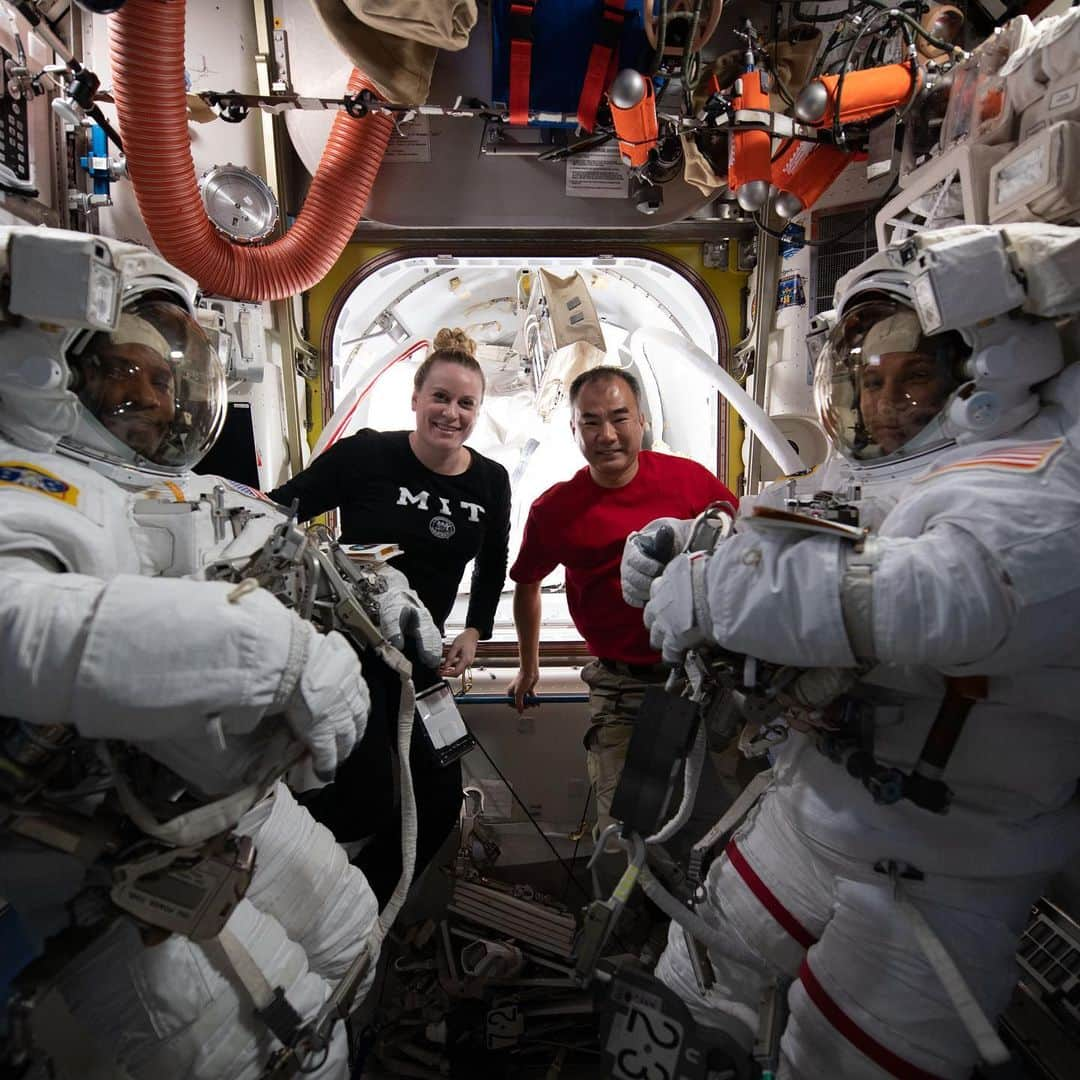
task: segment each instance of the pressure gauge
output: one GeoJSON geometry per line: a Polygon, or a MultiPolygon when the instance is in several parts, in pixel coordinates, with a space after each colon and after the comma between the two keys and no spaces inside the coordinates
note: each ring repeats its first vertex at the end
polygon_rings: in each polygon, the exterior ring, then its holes
{"type": "Polygon", "coordinates": [[[278,221],[279,207],[273,192],[263,179],[245,167],[229,164],[212,167],[201,177],[199,186],[209,219],[221,232],[235,241],[243,243],[257,243],[270,235],[278,221]]]}

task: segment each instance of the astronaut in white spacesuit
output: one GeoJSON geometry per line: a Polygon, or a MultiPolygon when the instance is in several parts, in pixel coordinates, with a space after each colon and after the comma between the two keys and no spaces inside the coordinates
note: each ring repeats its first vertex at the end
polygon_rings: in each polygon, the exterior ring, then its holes
{"type": "Polygon", "coordinates": [[[1066,364],[1059,318],[1080,312],[1080,230],[1038,225],[946,229],[872,257],[837,284],[835,323],[817,363],[815,391],[822,422],[839,455],[818,474],[780,485],[761,501],[774,510],[745,517],[712,554],[681,553],[660,572],[631,540],[624,556],[624,593],[644,603],[654,645],[672,660],[712,642],[734,653],[817,672],[806,684],[851,688],[828,706],[791,694],[801,720],[775,752],[773,781],[710,868],[699,913],[716,932],[708,947],[715,983],[705,992],[695,977],[683,934],[674,928],[656,974],[686,1001],[698,1022],[724,1030],[747,1050],[757,1029],[762,991],[773,981],[792,980],[779,1074],[788,1078],[968,1077],[978,1058],[999,1061],[1005,1053],[989,1021],[1004,1009],[1016,977],[1014,952],[1033,900],[1080,844],[1080,737],[1075,708],[1080,684],[1080,363],[1066,364]],[[850,503],[870,532],[862,541],[776,517],[785,508],[831,519],[850,503]]]}
{"type": "MultiPolygon", "coordinates": [[[[136,1078],[257,1078],[289,1033],[319,1014],[335,984],[362,952],[370,955],[356,1001],[372,983],[379,939],[375,896],[328,831],[299,806],[279,776],[300,758],[327,780],[364,732],[369,700],[354,648],[338,633],[321,634],[266,590],[198,579],[208,562],[253,554],[287,515],[257,493],[189,472],[215,441],[224,418],[225,382],[221,364],[193,316],[194,282],[142,247],[73,233],[17,228],[0,230],[0,256],[6,287],[0,346],[0,706],[6,806],[22,806],[0,829],[0,892],[44,941],[73,924],[100,932],[73,954],[54,984],[79,1029],[136,1078]],[[99,810],[102,787],[114,787],[139,832],[197,852],[211,836],[251,837],[255,874],[220,933],[199,941],[85,902],[116,883],[96,866],[93,847],[69,815],[46,828],[47,810],[99,810]]],[[[380,600],[385,632],[439,638],[426,613],[404,590],[390,588],[380,600]]],[[[320,1077],[348,1076],[346,1034],[339,1024],[324,1058],[305,1062],[320,1077]]],[[[174,900],[183,907],[188,878],[173,878],[174,900]]]]}

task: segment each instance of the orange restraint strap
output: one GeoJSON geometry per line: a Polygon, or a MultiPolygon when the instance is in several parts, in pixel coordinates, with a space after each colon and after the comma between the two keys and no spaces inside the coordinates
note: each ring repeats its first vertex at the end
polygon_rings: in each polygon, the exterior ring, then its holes
{"type": "Polygon", "coordinates": [[[625,0],[604,0],[596,36],[590,54],[587,69],[578,104],[578,121],[584,130],[592,132],[595,125],[597,111],[602,96],[617,73],[619,47],[625,20],[625,0]]]}

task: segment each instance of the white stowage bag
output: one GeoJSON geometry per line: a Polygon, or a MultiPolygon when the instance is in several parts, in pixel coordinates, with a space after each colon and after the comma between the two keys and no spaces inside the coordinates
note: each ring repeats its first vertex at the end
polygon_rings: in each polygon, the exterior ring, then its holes
{"type": "MultiPolygon", "coordinates": [[[[253,1009],[252,1003],[217,942],[197,943],[174,934],[159,945],[145,948],[133,923],[122,919],[66,972],[58,988],[69,1009],[135,1080],[256,1080],[279,1044],[253,1009]]],[[[329,833],[278,783],[272,796],[248,813],[238,827],[256,842],[256,871],[247,895],[230,918],[228,928],[248,951],[271,986],[283,988],[290,1003],[305,1020],[312,1020],[353,958],[372,940],[378,904],[362,873],[352,865],[329,833]]],[[[326,1063],[311,1076],[332,1080],[349,1076],[344,1026],[338,1025],[326,1063]]],[[[361,1001],[370,988],[376,970],[374,955],[356,998],[361,1001]]]]}

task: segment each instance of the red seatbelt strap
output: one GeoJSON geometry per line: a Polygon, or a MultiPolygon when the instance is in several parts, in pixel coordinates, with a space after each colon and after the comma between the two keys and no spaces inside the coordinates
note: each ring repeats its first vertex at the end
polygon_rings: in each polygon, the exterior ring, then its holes
{"type": "Polygon", "coordinates": [[[841,1008],[821,985],[804,958],[799,974],[799,978],[809,998],[833,1028],[858,1050],[877,1065],[899,1080],[942,1080],[938,1075],[926,1071],[910,1063],[880,1043],[856,1024],[841,1008]]]}
{"type": "Polygon", "coordinates": [[[789,935],[800,945],[807,949],[818,940],[781,902],[758,875],[732,840],[725,848],[725,852],[731,864],[755,896],[789,935]]]}
{"type": "Polygon", "coordinates": [[[508,25],[510,41],[509,72],[509,122],[515,125],[526,125],[529,121],[532,49],[533,45],[532,18],[535,7],[533,0],[513,0],[509,6],[508,25]]]}
{"type": "Polygon", "coordinates": [[[578,120],[584,130],[592,133],[601,97],[617,73],[618,56],[625,18],[625,0],[603,0],[601,14],[595,39],[591,49],[587,69],[578,104],[578,120]]]}

